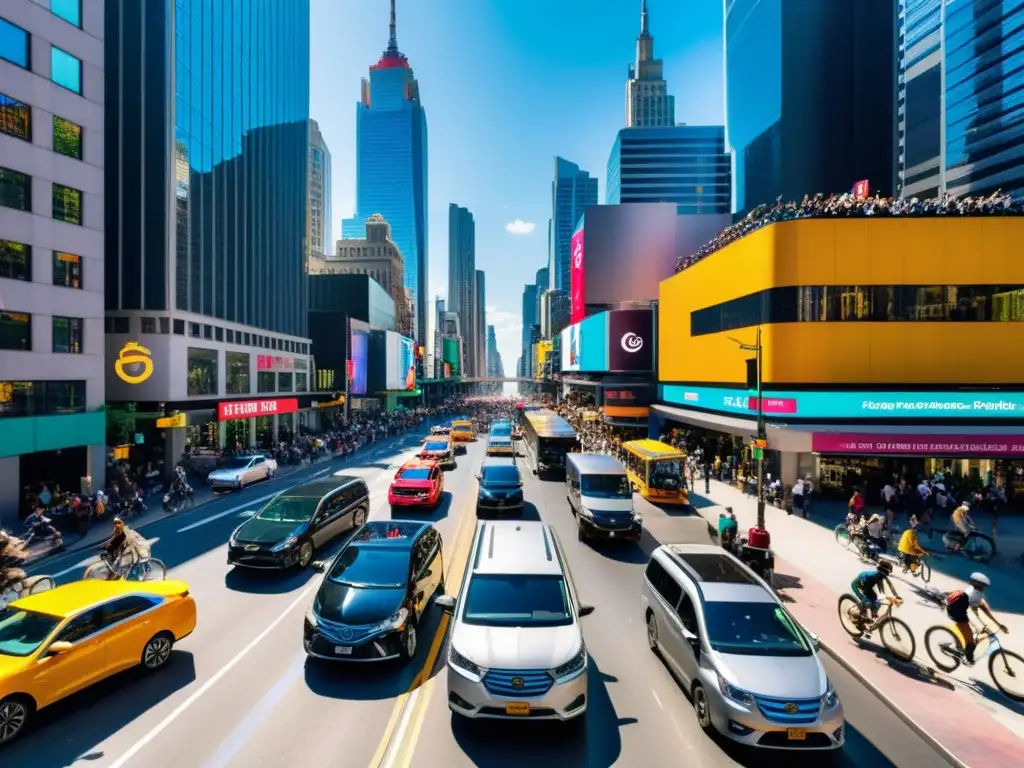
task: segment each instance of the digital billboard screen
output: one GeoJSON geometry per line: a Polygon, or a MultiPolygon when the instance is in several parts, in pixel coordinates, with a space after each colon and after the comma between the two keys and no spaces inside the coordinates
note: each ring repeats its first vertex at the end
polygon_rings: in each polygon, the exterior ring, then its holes
{"type": "Polygon", "coordinates": [[[608,313],[604,312],[586,318],[579,324],[580,330],[580,371],[591,372],[602,372],[608,370],[608,313]]]}
{"type": "Polygon", "coordinates": [[[391,391],[404,389],[404,372],[401,368],[401,346],[402,338],[399,334],[392,331],[386,331],[383,355],[384,361],[384,389],[391,391]]]}
{"type": "Polygon", "coordinates": [[[365,395],[367,391],[367,369],[369,330],[369,326],[361,323],[357,325],[357,321],[351,321],[350,343],[350,385],[349,390],[352,395],[365,395]]]}
{"type": "Polygon", "coordinates": [[[442,361],[449,364],[454,375],[458,375],[461,371],[461,357],[460,342],[458,338],[452,337],[447,337],[443,339],[442,354],[442,361]]]}
{"type": "Polygon", "coordinates": [[[581,327],[578,323],[569,326],[562,331],[560,335],[560,341],[561,371],[580,371],[581,337],[581,327]]]}
{"type": "Polygon", "coordinates": [[[413,340],[406,337],[399,337],[399,372],[402,377],[402,383],[400,388],[409,391],[416,390],[416,348],[413,340]]]}
{"type": "Polygon", "coordinates": [[[573,234],[571,240],[570,291],[570,323],[577,323],[583,320],[585,316],[584,228],[583,223],[573,234]]]}
{"type": "Polygon", "coordinates": [[[618,372],[644,372],[653,370],[653,312],[649,309],[625,309],[608,311],[607,340],[608,360],[607,370],[618,372]]]}

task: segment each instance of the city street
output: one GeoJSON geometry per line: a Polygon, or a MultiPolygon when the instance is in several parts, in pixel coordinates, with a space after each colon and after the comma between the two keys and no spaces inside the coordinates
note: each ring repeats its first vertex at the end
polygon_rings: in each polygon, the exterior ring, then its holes
{"type": "MultiPolygon", "coordinates": [[[[130,672],[41,714],[34,730],[3,752],[3,764],[108,768],[143,766],[149,768],[324,765],[449,766],[549,765],[628,766],[676,764],[683,756],[697,765],[774,765],[774,755],[738,751],[702,734],[687,699],[659,659],[648,651],[639,610],[639,583],[649,553],[660,541],[692,539],[702,531],[693,517],[679,518],[644,504],[648,532],[639,546],[594,547],[577,541],[561,482],[538,480],[526,470],[526,519],[542,519],[557,527],[583,600],[597,608],[584,624],[592,661],[587,729],[523,723],[466,723],[454,721],[446,705],[443,637],[435,629],[448,626],[436,609],[421,638],[419,657],[409,666],[326,666],[306,661],[300,638],[302,617],[319,577],[314,571],[288,574],[234,573],[225,563],[226,541],[231,531],[264,497],[311,476],[344,469],[367,479],[373,500],[371,519],[389,516],[385,490],[395,470],[419,441],[409,436],[368,448],[350,467],[340,462],[320,464],[150,525],[144,531],[173,577],[188,581],[199,608],[199,629],[178,647],[172,665],[152,678],[130,672]]],[[[848,715],[848,745],[835,764],[866,766],[940,765],[943,759],[878,700],[875,695],[826,657],[825,661],[848,715]]],[[[458,592],[474,521],[475,482],[471,476],[484,451],[479,440],[446,476],[446,501],[428,516],[444,536],[449,594],[458,592]]],[[[85,552],[44,561],[39,570],[76,577],[85,552]]],[[[779,755],[778,764],[793,764],[790,755],[779,755]]]]}

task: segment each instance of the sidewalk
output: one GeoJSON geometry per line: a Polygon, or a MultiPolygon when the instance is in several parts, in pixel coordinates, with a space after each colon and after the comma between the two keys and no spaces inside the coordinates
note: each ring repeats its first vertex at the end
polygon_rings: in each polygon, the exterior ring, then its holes
{"type": "MultiPolygon", "coordinates": [[[[924,632],[933,625],[947,623],[941,610],[923,597],[926,585],[895,573],[894,584],[906,601],[896,614],[910,625],[918,645],[914,664],[901,663],[879,648],[873,656],[871,642],[854,643],[840,626],[836,610],[838,597],[850,591],[850,583],[867,565],[835,543],[832,526],[793,516],[771,506],[766,509],[766,519],[776,557],[776,577],[781,593],[796,617],[821,637],[822,643],[844,666],[884,694],[894,709],[953,753],[965,765],[972,767],[1020,764],[1020,754],[1024,746],[1024,707],[1003,697],[992,685],[985,662],[965,671],[963,667],[952,676],[930,674],[931,662],[924,647],[924,632]]],[[[1009,627],[1008,649],[1024,644],[1024,622],[1019,595],[1024,588],[1024,576],[1019,569],[972,566],[964,557],[966,571],[983,569],[993,577],[990,602],[999,619],[1009,627]]],[[[733,506],[742,532],[756,523],[756,500],[730,486],[712,480],[710,494],[703,494],[703,482],[698,483],[697,505],[733,506]]],[[[929,588],[945,591],[966,587],[963,579],[935,568],[929,588]]],[[[705,507],[701,511],[716,526],[718,509],[705,507]]]]}

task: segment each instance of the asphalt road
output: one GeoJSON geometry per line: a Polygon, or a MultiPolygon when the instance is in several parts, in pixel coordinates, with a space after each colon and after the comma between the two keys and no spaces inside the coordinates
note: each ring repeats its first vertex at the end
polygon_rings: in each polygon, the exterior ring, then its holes
{"type": "MultiPolygon", "coordinates": [[[[464,723],[453,720],[446,703],[442,639],[446,621],[436,609],[421,635],[419,657],[407,666],[333,666],[307,662],[301,646],[301,620],[319,577],[314,571],[286,574],[233,572],[226,564],[226,542],[231,531],[264,497],[314,475],[345,469],[366,478],[374,501],[370,519],[387,517],[386,492],[388,481],[419,440],[409,436],[370,449],[353,463],[318,464],[145,527],[144,532],[175,577],[188,581],[199,608],[198,630],[177,647],[172,665],[152,677],[129,672],[41,713],[32,732],[3,751],[0,763],[13,766],[119,768],[196,768],[289,767],[299,765],[478,766],[526,765],[629,766],[677,764],[683,756],[702,766],[776,764],[771,755],[741,751],[704,735],[696,725],[689,702],[662,663],[648,651],[639,609],[639,582],[649,551],[693,523],[646,506],[644,519],[650,531],[639,545],[595,547],[577,542],[562,484],[526,475],[527,517],[553,523],[562,539],[582,598],[597,608],[584,625],[593,663],[586,731],[534,723],[464,723]]],[[[864,686],[825,659],[848,715],[849,744],[834,764],[865,766],[940,765],[941,759],[864,686]]],[[[483,445],[477,442],[446,477],[446,501],[430,515],[445,540],[449,591],[456,594],[466,560],[475,494],[473,469],[482,457],[483,445]]],[[[37,570],[63,574],[60,581],[78,577],[87,554],[73,553],[46,561],[37,570]]],[[[776,762],[792,765],[789,754],[776,762]]]]}

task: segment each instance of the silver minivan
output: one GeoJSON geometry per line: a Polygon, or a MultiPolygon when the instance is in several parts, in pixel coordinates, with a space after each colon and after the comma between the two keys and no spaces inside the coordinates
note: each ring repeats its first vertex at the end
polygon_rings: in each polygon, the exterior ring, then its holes
{"type": "Polygon", "coordinates": [[[580,541],[592,538],[637,540],[642,536],[642,517],[634,507],[632,488],[622,464],[616,459],[605,454],[569,453],[566,462],[566,493],[572,512],[577,518],[578,537],[580,541]]]}

